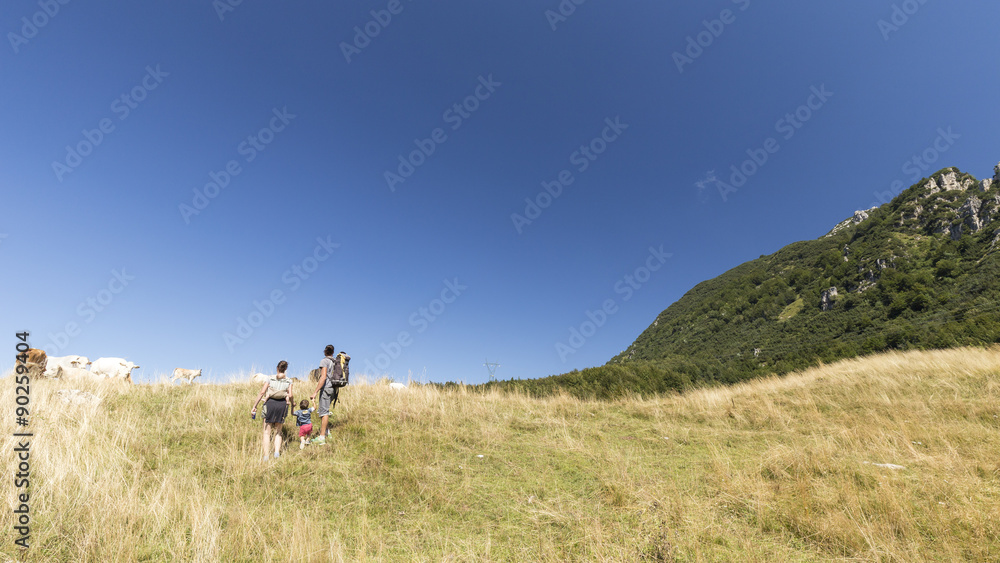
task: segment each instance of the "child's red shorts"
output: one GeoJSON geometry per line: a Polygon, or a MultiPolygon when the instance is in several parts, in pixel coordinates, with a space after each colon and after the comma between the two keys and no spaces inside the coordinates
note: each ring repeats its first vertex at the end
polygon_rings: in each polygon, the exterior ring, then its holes
{"type": "Polygon", "coordinates": [[[307,424],[299,426],[299,437],[307,437],[311,434],[312,428],[312,424],[311,423],[307,424]]]}

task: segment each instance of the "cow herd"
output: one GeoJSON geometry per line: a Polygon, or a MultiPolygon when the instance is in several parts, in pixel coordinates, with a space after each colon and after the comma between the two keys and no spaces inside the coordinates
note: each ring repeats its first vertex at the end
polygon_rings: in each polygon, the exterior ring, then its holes
{"type": "MultiPolygon", "coordinates": [[[[72,355],[58,357],[48,356],[43,350],[35,349],[29,349],[26,354],[27,358],[24,363],[32,376],[49,378],[80,377],[118,379],[132,383],[131,372],[139,366],[122,358],[99,358],[93,361],[84,356],[72,355]]],[[[202,375],[202,369],[195,370],[178,368],[173,371],[172,381],[179,379],[186,380],[190,383],[196,378],[202,375]]]]}

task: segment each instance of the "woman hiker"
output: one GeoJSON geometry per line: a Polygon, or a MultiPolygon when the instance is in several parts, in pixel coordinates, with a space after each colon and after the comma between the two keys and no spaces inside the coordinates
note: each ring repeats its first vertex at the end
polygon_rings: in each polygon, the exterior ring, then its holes
{"type": "Polygon", "coordinates": [[[279,458],[281,448],[281,428],[285,418],[294,399],[291,382],[285,375],[288,365],[287,361],[281,360],[277,366],[277,374],[268,380],[264,385],[251,411],[252,416],[256,415],[257,407],[263,398],[267,397],[263,407],[264,420],[262,440],[262,448],[264,461],[270,458],[269,446],[271,441],[270,435],[273,430],[273,458],[279,458]]]}

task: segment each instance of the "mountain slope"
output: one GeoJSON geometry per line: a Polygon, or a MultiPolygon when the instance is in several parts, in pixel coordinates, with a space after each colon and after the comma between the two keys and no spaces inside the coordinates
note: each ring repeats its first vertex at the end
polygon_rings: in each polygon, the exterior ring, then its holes
{"type": "Polygon", "coordinates": [[[772,373],[783,373],[824,362],[894,349],[923,349],[1000,342],[1000,324],[997,320],[1000,292],[1000,164],[994,179],[981,181],[954,168],[946,168],[919,182],[882,207],[859,212],[819,239],[793,243],[774,253],[738,266],[713,279],[698,284],[663,312],[628,348],[604,366],[531,382],[498,383],[541,394],[561,388],[581,396],[614,397],[628,392],[655,393],[702,383],[730,383],[772,373]]]}

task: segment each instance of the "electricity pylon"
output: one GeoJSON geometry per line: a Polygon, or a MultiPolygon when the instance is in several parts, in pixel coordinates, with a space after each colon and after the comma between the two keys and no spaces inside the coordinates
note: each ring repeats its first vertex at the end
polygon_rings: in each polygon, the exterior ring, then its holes
{"type": "Polygon", "coordinates": [[[483,364],[487,367],[489,374],[490,381],[495,380],[495,375],[496,369],[501,365],[498,363],[490,363],[487,358],[485,364],[483,364]]]}

